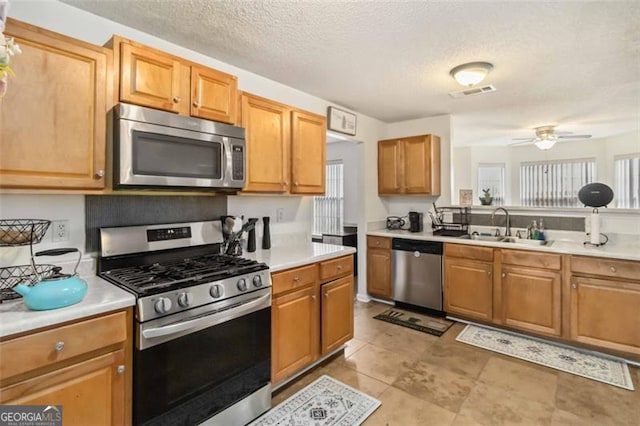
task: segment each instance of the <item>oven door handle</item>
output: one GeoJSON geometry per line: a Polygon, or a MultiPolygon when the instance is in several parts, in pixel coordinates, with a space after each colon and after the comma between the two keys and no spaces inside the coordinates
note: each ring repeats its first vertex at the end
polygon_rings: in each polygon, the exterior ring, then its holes
{"type": "Polygon", "coordinates": [[[179,333],[183,331],[198,327],[206,327],[216,325],[241,316],[253,310],[257,310],[256,308],[268,301],[270,303],[263,307],[270,306],[271,296],[271,292],[247,303],[220,313],[216,313],[206,316],[166,326],[148,329],[142,331],[142,337],[149,339],[166,336],[173,334],[179,333]]]}

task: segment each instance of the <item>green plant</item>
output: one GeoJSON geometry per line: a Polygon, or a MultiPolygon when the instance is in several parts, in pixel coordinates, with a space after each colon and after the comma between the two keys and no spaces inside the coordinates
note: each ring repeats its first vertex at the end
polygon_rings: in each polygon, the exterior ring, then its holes
{"type": "Polygon", "coordinates": [[[484,193],[483,198],[487,199],[491,198],[490,190],[489,188],[487,189],[482,189],[483,193],[484,193]]]}

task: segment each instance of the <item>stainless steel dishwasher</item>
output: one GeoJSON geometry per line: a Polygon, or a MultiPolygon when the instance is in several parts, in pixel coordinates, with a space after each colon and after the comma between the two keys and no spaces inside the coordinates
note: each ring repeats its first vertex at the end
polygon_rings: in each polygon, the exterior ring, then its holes
{"type": "Polygon", "coordinates": [[[408,304],[441,312],[443,311],[442,283],[442,262],[443,244],[439,242],[393,238],[392,242],[393,256],[392,267],[394,300],[402,304],[408,304]]]}

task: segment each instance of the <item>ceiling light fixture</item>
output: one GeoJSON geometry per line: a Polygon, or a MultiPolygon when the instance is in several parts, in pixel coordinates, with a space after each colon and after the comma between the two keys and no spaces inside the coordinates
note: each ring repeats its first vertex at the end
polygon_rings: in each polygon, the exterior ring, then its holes
{"type": "Polygon", "coordinates": [[[555,144],[557,140],[555,137],[552,136],[547,138],[536,140],[534,143],[536,147],[542,150],[548,150],[552,148],[555,144]]]}
{"type": "Polygon", "coordinates": [[[487,62],[472,62],[457,66],[450,71],[450,75],[460,84],[464,86],[472,86],[481,82],[493,68],[493,65],[487,62]]]}

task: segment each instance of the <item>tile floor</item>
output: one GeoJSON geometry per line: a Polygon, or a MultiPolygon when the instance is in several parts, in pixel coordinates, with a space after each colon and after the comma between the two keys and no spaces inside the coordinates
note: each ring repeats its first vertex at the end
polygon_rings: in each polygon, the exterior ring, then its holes
{"type": "Polygon", "coordinates": [[[387,309],[387,305],[373,302],[365,304],[357,302],[355,313],[355,335],[343,353],[315,368],[274,394],[273,405],[278,404],[323,374],[331,376],[380,400],[383,404],[364,422],[365,426],[498,425],[640,425],[640,368],[630,368],[636,391],[629,391],[457,342],[455,338],[465,325],[456,322],[441,338],[373,319],[374,315],[387,309]]]}

